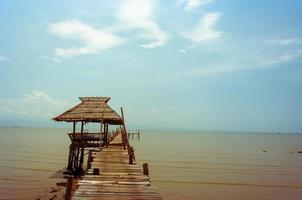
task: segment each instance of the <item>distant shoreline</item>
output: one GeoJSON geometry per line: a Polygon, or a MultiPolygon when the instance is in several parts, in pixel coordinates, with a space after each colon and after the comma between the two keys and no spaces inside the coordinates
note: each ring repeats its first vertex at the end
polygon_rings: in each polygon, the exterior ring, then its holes
{"type": "MultiPolygon", "coordinates": [[[[178,133],[184,132],[188,132],[195,133],[193,132],[200,133],[217,133],[236,134],[236,133],[240,134],[244,133],[245,134],[276,134],[280,135],[289,134],[302,134],[302,131],[293,132],[279,131],[269,131],[271,132],[265,131],[240,131],[220,130],[187,130],[161,129],[137,129],[135,128],[131,129],[130,127],[129,131],[131,132],[132,131],[139,130],[143,132],[144,131],[150,131],[154,132],[158,131],[163,132],[180,132],[178,133]]],[[[22,128],[45,129],[60,129],[64,130],[69,129],[71,128],[69,126],[63,127],[58,127],[56,126],[52,127],[40,126],[42,127],[36,126],[37,127],[31,126],[21,126],[15,125],[17,126],[0,126],[0,128],[22,128]]]]}

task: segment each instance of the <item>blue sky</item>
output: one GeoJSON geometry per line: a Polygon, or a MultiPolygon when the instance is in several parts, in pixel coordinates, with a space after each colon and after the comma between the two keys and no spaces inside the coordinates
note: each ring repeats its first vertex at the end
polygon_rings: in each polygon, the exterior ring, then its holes
{"type": "Polygon", "coordinates": [[[57,126],[49,119],[77,102],[79,96],[111,96],[110,105],[118,111],[120,106],[124,107],[129,128],[208,130],[269,131],[302,132],[302,126],[302,13],[302,2],[293,0],[242,1],[236,0],[187,0],[161,1],[157,0],[87,1],[29,1],[0,0],[0,125],[57,126]]]}

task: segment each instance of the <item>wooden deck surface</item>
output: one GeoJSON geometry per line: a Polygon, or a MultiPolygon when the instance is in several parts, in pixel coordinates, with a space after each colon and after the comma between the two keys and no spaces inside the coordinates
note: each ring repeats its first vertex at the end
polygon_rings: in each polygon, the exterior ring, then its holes
{"type": "Polygon", "coordinates": [[[79,181],[79,187],[74,196],[74,199],[97,200],[95,199],[112,200],[161,200],[162,198],[157,190],[151,185],[149,176],[143,174],[143,168],[135,164],[129,165],[129,160],[128,151],[123,149],[121,136],[119,133],[109,145],[109,147],[103,149],[99,152],[94,152],[92,155],[94,159],[91,165],[91,172],[79,181]],[[92,175],[92,171],[95,167],[100,169],[100,175],[92,175]]]}

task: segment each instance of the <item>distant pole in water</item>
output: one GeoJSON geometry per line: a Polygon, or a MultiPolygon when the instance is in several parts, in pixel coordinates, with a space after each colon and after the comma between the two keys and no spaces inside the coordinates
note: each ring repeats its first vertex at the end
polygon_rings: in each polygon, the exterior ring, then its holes
{"type": "Polygon", "coordinates": [[[132,132],[128,132],[127,136],[128,134],[128,138],[134,139],[134,138],[136,134],[137,139],[140,139],[140,131],[139,130],[132,132]]]}

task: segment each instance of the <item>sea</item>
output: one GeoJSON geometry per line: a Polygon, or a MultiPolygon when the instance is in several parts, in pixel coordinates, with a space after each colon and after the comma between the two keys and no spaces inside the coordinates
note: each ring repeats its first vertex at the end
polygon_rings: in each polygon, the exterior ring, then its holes
{"type": "MultiPolygon", "coordinates": [[[[141,138],[130,137],[130,142],[134,147],[137,164],[148,163],[152,185],[158,188],[164,199],[183,200],[258,200],[302,200],[302,134],[284,133],[223,132],[219,131],[215,132],[204,131],[200,132],[186,131],[161,131],[141,130],[141,138]]],[[[12,127],[8,128],[0,128],[0,199],[36,199],[56,184],[61,173],[67,165],[69,139],[66,133],[71,130],[60,128],[35,128],[12,127]]]]}

